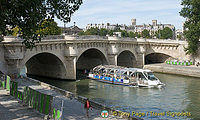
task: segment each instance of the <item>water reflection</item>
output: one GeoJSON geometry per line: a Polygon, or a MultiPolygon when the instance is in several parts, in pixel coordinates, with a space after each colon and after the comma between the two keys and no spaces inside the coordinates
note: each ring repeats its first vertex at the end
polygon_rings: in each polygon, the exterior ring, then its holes
{"type": "MultiPolygon", "coordinates": [[[[41,78],[36,78],[61,88],[75,93],[82,96],[88,97],[92,99],[108,106],[113,107],[117,109],[129,112],[133,111],[138,112],[149,112],[151,111],[159,113],[168,111],[175,112],[191,112],[192,116],[187,118],[199,119],[200,117],[199,113],[200,109],[200,79],[198,78],[187,77],[172,75],[162,74],[156,73],[156,75],[162,82],[166,84],[166,87],[163,89],[156,89],[134,88],[130,88],[130,87],[107,84],[87,79],[75,82],[52,80],[41,78]]],[[[175,117],[164,115],[166,116],[160,116],[159,119],[186,119],[186,117],[175,117]]],[[[146,116],[142,118],[154,119],[158,119],[158,117],[152,116],[146,116]]]]}

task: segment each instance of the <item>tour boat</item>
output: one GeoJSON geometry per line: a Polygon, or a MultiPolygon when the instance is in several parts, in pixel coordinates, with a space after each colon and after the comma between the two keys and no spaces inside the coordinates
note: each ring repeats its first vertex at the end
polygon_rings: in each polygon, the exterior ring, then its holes
{"type": "Polygon", "coordinates": [[[151,70],[147,70],[136,68],[128,68],[119,66],[109,65],[99,65],[91,70],[89,73],[88,77],[91,79],[107,83],[111,83],[112,84],[128,86],[133,87],[140,87],[157,88],[161,88],[166,85],[160,81],[153,73],[151,70]]]}

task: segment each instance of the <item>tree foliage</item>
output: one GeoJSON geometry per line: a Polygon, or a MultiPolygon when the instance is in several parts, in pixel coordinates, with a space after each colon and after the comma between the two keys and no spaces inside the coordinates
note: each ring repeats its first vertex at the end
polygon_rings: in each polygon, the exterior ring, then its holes
{"type": "Polygon", "coordinates": [[[175,37],[179,40],[183,39],[183,36],[182,35],[178,35],[175,37]]]}
{"type": "MultiPolygon", "coordinates": [[[[42,35],[60,35],[61,33],[61,28],[57,26],[57,23],[51,19],[46,19],[39,25],[40,29],[37,31],[36,32],[37,34],[42,35]]],[[[12,34],[10,35],[14,36],[18,36],[20,35],[20,31],[22,29],[17,26],[11,30],[12,34]]]]}
{"type": "Polygon", "coordinates": [[[121,36],[124,37],[129,37],[129,35],[127,31],[123,30],[120,30],[116,32],[121,32],[121,36]]]}
{"type": "Polygon", "coordinates": [[[97,28],[92,28],[88,29],[86,32],[85,30],[85,35],[99,35],[100,30],[97,28]]]}
{"type": "Polygon", "coordinates": [[[136,37],[135,33],[131,31],[132,32],[127,33],[130,35],[127,35],[131,38],[135,38],[136,37]]]}
{"type": "Polygon", "coordinates": [[[46,19],[53,19],[56,17],[62,21],[65,22],[69,22],[72,14],[77,10],[78,10],[80,5],[82,4],[82,0],[1,0],[0,3],[0,19],[1,23],[0,26],[0,30],[1,36],[6,34],[7,36],[8,32],[6,32],[11,30],[17,26],[20,28],[19,34],[22,39],[24,39],[24,42],[23,42],[26,46],[30,48],[30,47],[34,46],[34,43],[40,41],[42,36],[37,33],[40,29],[40,24],[46,19]]]}
{"type": "Polygon", "coordinates": [[[160,30],[160,33],[161,39],[172,39],[173,35],[173,31],[168,27],[166,27],[162,30],[160,30]]]}
{"type": "Polygon", "coordinates": [[[99,35],[102,36],[106,36],[108,34],[108,30],[104,28],[101,28],[99,31],[99,35]]]}
{"type": "Polygon", "coordinates": [[[18,36],[19,34],[20,28],[17,26],[11,30],[12,32],[12,36],[18,36]]]}
{"type": "Polygon", "coordinates": [[[142,37],[141,36],[141,34],[137,32],[135,32],[135,36],[138,38],[142,37]]]}
{"type": "Polygon", "coordinates": [[[184,35],[186,39],[188,42],[188,47],[186,49],[186,53],[189,54],[193,55],[197,54],[198,47],[198,43],[200,38],[200,1],[198,0],[182,0],[182,2],[181,4],[183,7],[180,13],[180,15],[187,19],[184,25],[184,26],[186,30],[184,31],[184,35]]]}
{"type": "Polygon", "coordinates": [[[51,19],[46,19],[41,23],[39,31],[37,31],[38,34],[47,35],[60,35],[61,33],[61,28],[56,25],[58,24],[51,19]]]}
{"type": "Polygon", "coordinates": [[[129,37],[134,38],[135,36],[136,35],[132,32],[128,32],[124,30],[117,29],[113,30],[109,30],[104,28],[99,29],[97,28],[91,28],[89,29],[84,32],[83,31],[78,33],[78,35],[95,35],[104,36],[108,35],[113,36],[114,34],[114,32],[121,32],[121,36],[124,37],[129,37]]]}
{"type": "Polygon", "coordinates": [[[150,34],[148,30],[144,29],[142,32],[142,37],[145,38],[150,38],[150,34]]]}

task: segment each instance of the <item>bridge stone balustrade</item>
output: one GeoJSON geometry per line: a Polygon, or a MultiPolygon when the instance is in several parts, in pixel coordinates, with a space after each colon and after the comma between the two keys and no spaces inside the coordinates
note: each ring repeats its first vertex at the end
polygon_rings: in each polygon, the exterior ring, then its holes
{"type": "Polygon", "coordinates": [[[100,64],[122,65],[128,67],[143,67],[147,59],[148,62],[155,59],[154,58],[158,59],[162,59],[167,58],[166,56],[175,58],[180,59],[190,59],[191,57],[185,54],[184,47],[186,47],[187,43],[183,41],[166,40],[146,39],[123,38],[115,37],[88,36],[70,36],[62,35],[60,36],[45,36],[40,43],[36,43],[36,47],[32,49],[27,49],[22,43],[23,40],[13,37],[5,37],[3,42],[0,43],[0,68],[1,72],[8,74],[18,74],[25,65],[27,68],[27,74],[34,75],[49,77],[53,78],[68,79],[76,79],[77,74],[77,70],[81,70],[90,69],[100,64]],[[154,57],[158,54],[162,56],[154,57]]]}

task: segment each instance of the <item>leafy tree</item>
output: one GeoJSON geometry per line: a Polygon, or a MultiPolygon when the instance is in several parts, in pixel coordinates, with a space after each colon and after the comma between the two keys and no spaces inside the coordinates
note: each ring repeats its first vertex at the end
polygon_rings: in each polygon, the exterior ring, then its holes
{"type": "Polygon", "coordinates": [[[169,27],[165,27],[164,29],[160,31],[161,39],[168,39],[173,37],[173,32],[169,27]]]}
{"type": "Polygon", "coordinates": [[[150,38],[150,34],[148,30],[144,29],[142,32],[142,37],[145,38],[150,38]]]}
{"type": "Polygon", "coordinates": [[[180,40],[182,39],[182,35],[177,35],[177,39],[180,40]]]}
{"type": "Polygon", "coordinates": [[[136,37],[139,38],[141,37],[141,34],[137,32],[135,32],[136,37]]]}
{"type": "Polygon", "coordinates": [[[17,25],[16,27],[12,29],[12,36],[18,36],[19,34],[20,29],[17,25]]]}
{"type": "Polygon", "coordinates": [[[115,32],[113,30],[109,30],[108,33],[108,35],[113,36],[113,32],[115,32]]]}
{"type": "Polygon", "coordinates": [[[41,23],[39,31],[36,32],[43,35],[60,35],[61,33],[61,28],[56,25],[58,24],[51,19],[46,19],[41,23]]]}
{"type": "Polygon", "coordinates": [[[180,15],[187,19],[187,20],[184,25],[184,26],[186,30],[184,31],[184,35],[186,39],[188,42],[188,47],[186,48],[186,52],[187,54],[196,55],[197,53],[198,48],[198,44],[200,37],[200,1],[198,0],[182,0],[181,6],[182,4],[183,6],[183,7],[180,13],[180,15]]]}
{"type": "MultiPolygon", "coordinates": [[[[39,25],[40,29],[37,31],[36,32],[37,34],[46,35],[60,35],[61,33],[61,28],[56,25],[58,24],[51,19],[46,19],[39,25]]],[[[18,36],[20,33],[21,28],[20,28],[17,26],[10,31],[12,31],[12,35],[14,36],[18,36]]]]}
{"type": "Polygon", "coordinates": [[[83,31],[79,32],[78,35],[79,35],[82,36],[80,35],[85,35],[85,32],[83,31]]]}
{"type": "Polygon", "coordinates": [[[77,10],[78,10],[80,5],[82,4],[82,0],[1,0],[0,3],[0,19],[1,23],[0,26],[0,30],[1,36],[6,35],[9,33],[6,31],[9,31],[17,26],[21,28],[19,32],[20,37],[24,39],[24,44],[29,48],[33,47],[35,42],[41,41],[40,40],[43,35],[40,35],[36,32],[40,30],[40,26],[39,26],[42,22],[44,20],[49,18],[53,19],[56,17],[62,21],[65,22],[69,22],[72,14],[77,10]]]}
{"type": "Polygon", "coordinates": [[[108,34],[108,30],[104,28],[101,28],[99,32],[99,35],[102,36],[106,36],[108,34]]]}
{"type": "Polygon", "coordinates": [[[163,30],[160,30],[159,28],[159,30],[155,32],[154,36],[159,39],[163,39],[161,36],[161,34],[163,30]]]}
{"type": "Polygon", "coordinates": [[[99,35],[99,31],[101,31],[97,28],[91,28],[86,31],[85,32],[86,35],[99,35]]]}
{"type": "Polygon", "coordinates": [[[128,35],[130,38],[135,38],[137,36],[133,33],[135,32],[129,32],[128,35]]]}
{"type": "Polygon", "coordinates": [[[124,37],[128,37],[129,36],[128,32],[124,30],[120,30],[119,32],[121,32],[121,36],[124,37]]]}

